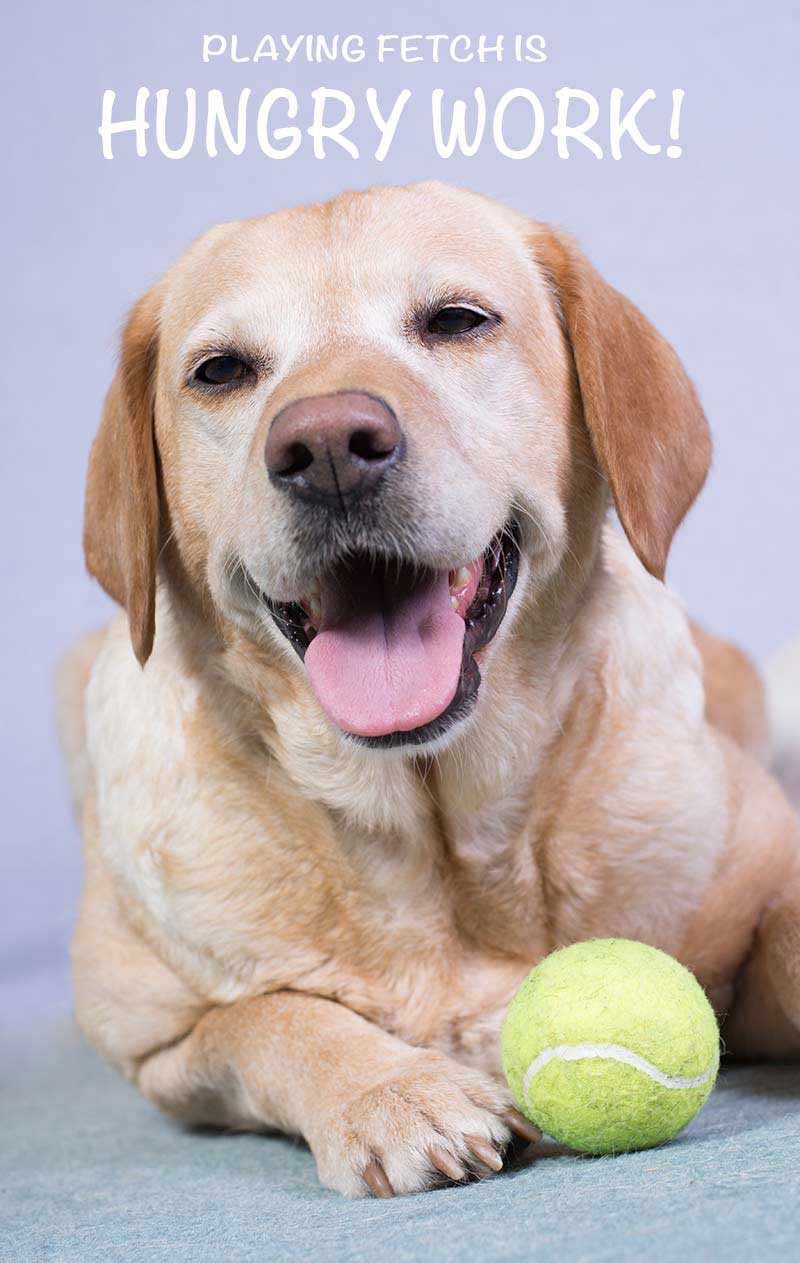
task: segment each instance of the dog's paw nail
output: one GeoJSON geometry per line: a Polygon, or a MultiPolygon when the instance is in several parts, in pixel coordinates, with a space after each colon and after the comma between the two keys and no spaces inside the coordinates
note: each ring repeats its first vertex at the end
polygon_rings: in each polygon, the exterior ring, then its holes
{"type": "Polygon", "coordinates": [[[433,1145],[428,1148],[429,1159],[435,1168],[450,1179],[456,1181],[462,1181],[466,1175],[465,1169],[456,1157],[442,1146],[433,1145]]]}
{"type": "Polygon", "coordinates": [[[465,1142],[472,1154],[482,1163],[497,1173],[503,1168],[503,1159],[501,1155],[494,1147],[492,1143],[478,1136],[470,1135],[464,1137],[465,1142]]]}
{"type": "Polygon", "coordinates": [[[538,1143],[541,1139],[542,1135],[541,1131],[535,1124],[531,1122],[515,1108],[510,1108],[503,1116],[503,1120],[513,1133],[530,1144],[538,1143]]]}
{"type": "Polygon", "coordinates": [[[381,1164],[376,1158],[368,1163],[363,1172],[363,1179],[374,1196],[380,1198],[391,1198],[395,1196],[394,1190],[381,1164]]]}

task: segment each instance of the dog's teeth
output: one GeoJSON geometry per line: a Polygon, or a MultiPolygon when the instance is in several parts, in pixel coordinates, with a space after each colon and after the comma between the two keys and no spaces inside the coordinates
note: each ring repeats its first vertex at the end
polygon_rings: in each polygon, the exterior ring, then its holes
{"type": "Polygon", "coordinates": [[[457,609],[459,604],[458,597],[451,593],[450,599],[453,609],[457,609]]]}
{"type": "Polygon", "coordinates": [[[461,566],[454,574],[453,580],[450,584],[451,589],[455,589],[456,591],[460,591],[467,587],[470,581],[470,570],[465,566],[461,566]]]}
{"type": "Polygon", "coordinates": [[[320,623],[322,614],[321,595],[321,588],[317,581],[311,588],[306,595],[305,602],[306,607],[314,625],[318,627],[320,623]]]}

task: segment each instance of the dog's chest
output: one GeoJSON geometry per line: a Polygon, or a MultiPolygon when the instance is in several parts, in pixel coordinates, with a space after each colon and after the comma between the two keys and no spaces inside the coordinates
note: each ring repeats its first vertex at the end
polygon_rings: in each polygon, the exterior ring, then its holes
{"type": "Polygon", "coordinates": [[[373,837],[360,843],[370,847],[368,861],[359,865],[358,879],[348,883],[331,937],[331,953],[307,985],[331,995],[413,1044],[437,1047],[485,1069],[499,1069],[499,1028],[508,1002],[530,967],[550,949],[541,885],[532,856],[516,833],[512,834],[507,812],[487,812],[482,818],[472,815],[470,828],[438,838],[395,838],[391,847],[373,837]]]}

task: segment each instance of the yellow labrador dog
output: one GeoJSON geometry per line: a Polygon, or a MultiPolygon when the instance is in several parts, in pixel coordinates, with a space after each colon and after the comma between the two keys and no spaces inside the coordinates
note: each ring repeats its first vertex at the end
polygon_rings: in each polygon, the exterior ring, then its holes
{"type": "Polygon", "coordinates": [[[639,311],[604,281],[568,237],[468,192],[427,185],[369,191],[209,231],[133,309],[89,466],[85,535],[88,568],[126,612],[71,653],[60,676],[62,725],[86,839],[86,887],[73,951],[78,1019],[91,1042],[163,1110],[184,1121],[303,1135],[325,1184],[348,1195],[405,1193],[498,1167],[514,1132],[533,1140],[537,1131],[515,1112],[499,1071],[499,1025],[511,995],[532,964],[556,946],[598,935],[632,936],[672,952],[693,969],[726,1022],[727,1047],[750,1056],[800,1053],[800,885],[797,820],[759,761],[766,737],[758,678],[738,651],[694,629],[662,581],[672,536],[704,482],[712,449],[702,408],[675,354],[639,311]],[[605,525],[612,500],[624,533],[605,525]]]}

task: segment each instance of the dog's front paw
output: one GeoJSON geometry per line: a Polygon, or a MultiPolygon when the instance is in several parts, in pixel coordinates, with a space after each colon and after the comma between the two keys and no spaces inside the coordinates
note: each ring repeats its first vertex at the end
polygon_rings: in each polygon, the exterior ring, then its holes
{"type": "Polygon", "coordinates": [[[502,1169],[504,1151],[514,1134],[529,1143],[539,1139],[540,1133],[513,1108],[508,1092],[489,1077],[464,1066],[437,1052],[414,1050],[388,1078],[339,1104],[331,1112],[321,1111],[309,1140],[323,1185],[353,1197],[373,1195],[384,1197],[424,1190],[448,1180],[460,1181],[472,1174],[481,1175],[502,1169]]]}

